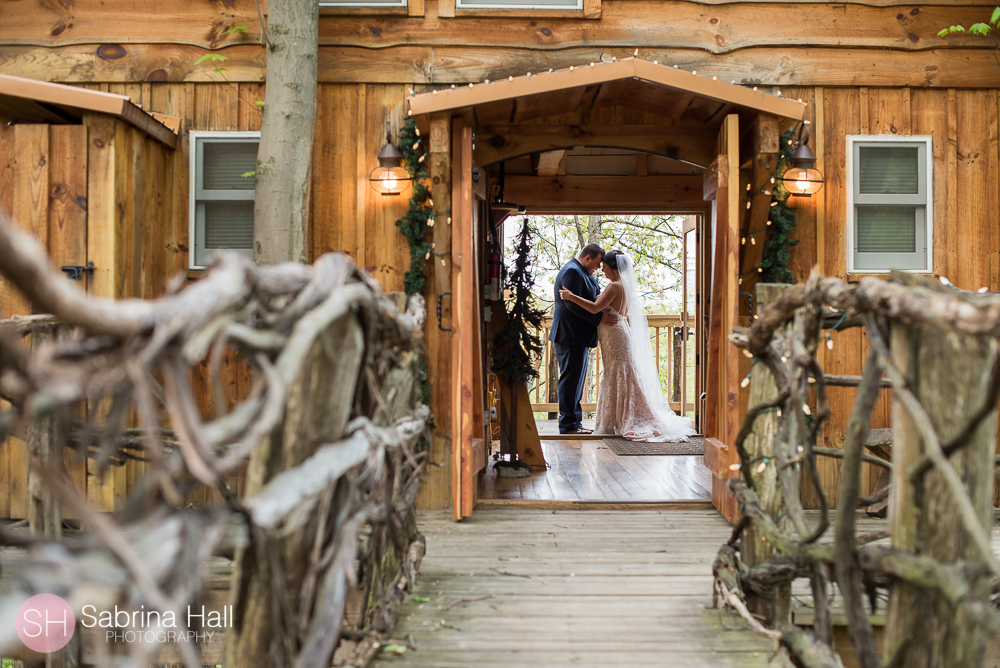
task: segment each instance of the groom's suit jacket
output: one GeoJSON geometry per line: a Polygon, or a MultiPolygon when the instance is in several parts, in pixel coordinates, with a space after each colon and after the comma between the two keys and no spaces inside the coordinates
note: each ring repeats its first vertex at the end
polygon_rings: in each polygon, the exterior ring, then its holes
{"type": "Polygon", "coordinates": [[[563,266],[556,278],[554,289],[555,303],[552,327],[550,331],[549,340],[564,346],[597,347],[597,326],[603,317],[601,313],[592,314],[576,304],[560,299],[559,290],[565,287],[575,294],[591,301],[596,301],[600,290],[596,281],[585,269],[578,259],[573,258],[563,266]]]}

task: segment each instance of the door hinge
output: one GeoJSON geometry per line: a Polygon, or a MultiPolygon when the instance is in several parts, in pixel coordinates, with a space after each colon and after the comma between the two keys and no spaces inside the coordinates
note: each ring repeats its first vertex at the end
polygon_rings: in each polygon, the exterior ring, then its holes
{"type": "Polygon", "coordinates": [[[76,265],[61,266],[61,271],[65,272],[68,278],[75,280],[82,280],[84,271],[88,273],[92,276],[95,268],[93,262],[88,262],[86,266],[76,265]]]}
{"type": "Polygon", "coordinates": [[[697,365],[701,364],[700,363],[700,354],[696,354],[696,360],[695,358],[696,364],[697,365]]]}

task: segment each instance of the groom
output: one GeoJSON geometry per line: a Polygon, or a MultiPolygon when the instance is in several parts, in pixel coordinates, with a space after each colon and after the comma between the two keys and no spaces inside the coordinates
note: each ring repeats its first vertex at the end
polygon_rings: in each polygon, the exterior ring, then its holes
{"type": "Polygon", "coordinates": [[[600,291],[593,274],[603,261],[604,251],[598,244],[587,244],[578,256],[566,263],[557,275],[554,288],[555,306],[549,340],[553,342],[559,366],[558,397],[559,407],[559,434],[588,434],[592,431],[582,428],[582,412],[580,401],[584,387],[589,356],[589,349],[597,346],[597,326],[602,320],[603,313],[591,314],[576,304],[560,299],[560,289],[565,287],[575,294],[595,302],[600,291]]]}

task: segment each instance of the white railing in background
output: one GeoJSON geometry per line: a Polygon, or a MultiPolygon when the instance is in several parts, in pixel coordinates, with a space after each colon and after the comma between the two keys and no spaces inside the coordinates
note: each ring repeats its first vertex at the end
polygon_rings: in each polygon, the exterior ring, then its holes
{"type": "MultiPolygon", "coordinates": [[[[682,397],[686,397],[683,413],[694,411],[693,385],[693,361],[694,329],[689,325],[685,342],[682,314],[653,314],[647,316],[653,352],[665,397],[674,411],[680,413],[682,397]]],[[[543,355],[535,364],[540,377],[529,384],[529,394],[534,412],[558,412],[558,401],[556,397],[555,387],[558,380],[558,364],[555,359],[554,344],[548,340],[552,317],[547,315],[543,320],[542,337],[545,345],[543,355]]],[[[601,371],[600,346],[592,354],[588,372],[588,379],[581,404],[585,412],[595,412],[601,371]]]]}

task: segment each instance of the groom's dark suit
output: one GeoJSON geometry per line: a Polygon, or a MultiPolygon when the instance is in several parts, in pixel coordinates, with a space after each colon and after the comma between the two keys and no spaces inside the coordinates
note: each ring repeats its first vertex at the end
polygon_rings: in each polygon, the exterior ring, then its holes
{"type": "Polygon", "coordinates": [[[582,427],[582,412],[580,401],[584,387],[589,356],[589,349],[597,346],[597,325],[601,322],[602,313],[591,314],[576,304],[560,299],[559,290],[564,287],[575,294],[591,301],[595,301],[600,291],[596,281],[577,259],[568,261],[557,275],[554,288],[555,304],[553,319],[549,340],[554,342],[560,373],[558,385],[559,417],[559,433],[565,433],[582,427]]]}

